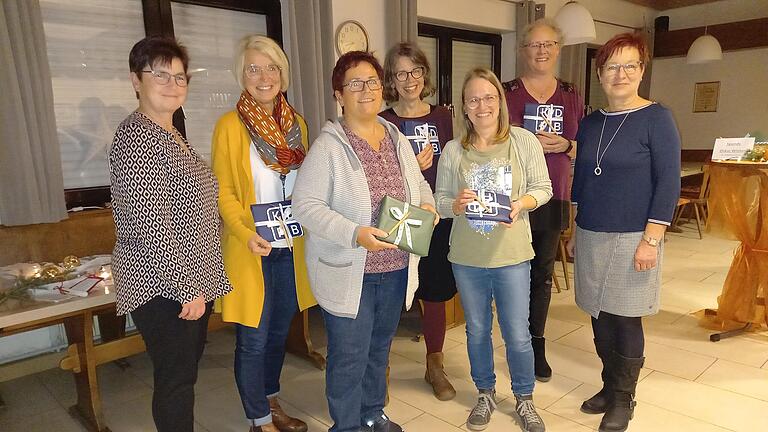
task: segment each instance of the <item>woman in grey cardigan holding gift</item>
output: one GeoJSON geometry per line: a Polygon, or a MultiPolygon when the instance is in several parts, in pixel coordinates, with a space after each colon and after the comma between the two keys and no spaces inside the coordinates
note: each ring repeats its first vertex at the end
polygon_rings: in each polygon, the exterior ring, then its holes
{"type": "Polygon", "coordinates": [[[383,413],[386,390],[386,371],[390,346],[399,322],[400,312],[408,290],[408,306],[416,287],[407,290],[409,265],[415,259],[391,244],[380,241],[388,233],[375,228],[382,198],[388,196],[435,212],[433,198],[408,140],[395,126],[377,116],[382,103],[382,67],[371,53],[352,51],[340,57],[333,71],[332,82],[335,97],[343,108],[343,117],[335,122],[328,122],[312,145],[299,172],[293,192],[293,214],[306,230],[306,259],[311,288],[322,310],[328,338],[326,394],[333,425],[330,431],[339,432],[366,430],[397,432],[403,430],[383,413]]]}
{"type": "Polygon", "coordinates": [[[534,257],[528,213],[549,201],[553,193],[541,145],[532,133],[517,127],[510,127],[507,106],[501,84],[492,71],[478,67],[468,73],[463,83],[463,129],[460,139],[448,142],[439,163],[435,197],[441,216],[454,218],[448,259],[452,264],[466,319],[467,344],[473,380],[479,392],[478,402],[468,416],[467,427],[471,430],[484,430],[496,405],[493,351],[491,334],[493,314],[491,304],[495,300],[499,324],[506,347],[506,356],[512,380],[512,390],[516,398],[516,409],[525,431],[544,431],[544,424],[534,408],[532,397],[534,386],[534,360],[529,329],[530,260],[534,257]],[[488,195],[509,197],[509,212],[496,207],[499,216],[506,213],[505,221],[477,220],[468,218],[474,210],[476,214],[501,203],[502,199],[488,200],[488,195]],[[480,199],[475,191],[485,191],[480,199]]]}

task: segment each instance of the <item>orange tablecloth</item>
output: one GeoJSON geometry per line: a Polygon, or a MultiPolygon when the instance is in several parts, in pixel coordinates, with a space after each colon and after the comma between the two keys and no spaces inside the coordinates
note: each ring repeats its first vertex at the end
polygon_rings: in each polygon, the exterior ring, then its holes
{"type": "Polygon", "coordinates": [[[716,235],[738,240],[742,243],[737,249],[718,301],[719,306],[714,321],[721,328],[732,327],[734,323],[747,323],[768,324],[768,311],[765,306],[765,300],[768,296],[768,164],[734,163],[712,163],[710,171],[710,185],[708,231],[716,235]]]}

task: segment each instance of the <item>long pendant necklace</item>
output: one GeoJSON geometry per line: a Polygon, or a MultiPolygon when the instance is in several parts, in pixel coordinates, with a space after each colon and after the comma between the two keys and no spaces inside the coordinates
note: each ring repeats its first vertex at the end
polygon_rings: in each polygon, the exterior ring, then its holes
{"type": "Polygon", "coordinates": [[[600,165],[606,152],[612,143],[618,132],[626,120],[630,113],[628,112],[624,117],[603,151],[601,155],[600,150],[604,131],[608,116],[606,114],[604,117],[604,121],[602,127],[596,154],[596,166],[594,172],[596,176],[600,176],[602,172],[600,165]]]}

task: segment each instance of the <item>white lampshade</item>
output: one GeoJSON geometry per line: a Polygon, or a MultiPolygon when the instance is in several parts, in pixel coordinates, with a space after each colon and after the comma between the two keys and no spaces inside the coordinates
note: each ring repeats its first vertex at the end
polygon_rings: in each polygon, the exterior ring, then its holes
{"type": "Polygon", "coordinates": [[[721,60],[722,58],[722,49],[717,39],[711,35],[706,34],[697,38],[690,47],[687,54],[687,64],[698,64],[721,60]]]}
{"type": "Polygon", "coordinates": [[[564,36],[563,45],[573,45],[592,41],[596,39],[596,30],[593,18],[588,10],[583,6],[575,1],[570,1],[559,10],[554,19],[562,31],[564,36]]]}

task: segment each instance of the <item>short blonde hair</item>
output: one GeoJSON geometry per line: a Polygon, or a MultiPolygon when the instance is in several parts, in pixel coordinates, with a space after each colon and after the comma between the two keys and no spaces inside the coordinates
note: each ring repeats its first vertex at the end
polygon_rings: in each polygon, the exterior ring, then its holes
{"type": "Polygon", "coordinates": [[[243,37],[239,42],[237,48],[237,53],[235,57],[233,73],[237,82],[243,91],[245,90],[244,79],[244,72],[246,51],[251,50],[255,50],[267,56],[280,68],[281,84],[281,91],[286,92],[290,82],[290,76],[289,63],[286,54],[274,40],[264,35],[255,34],[243,37]]]}
{"type": "Polygon", "coordinates": [[[540,27],[546,27],[551,29],[556,34],[557,40],[558,45],[562,45],[563,39],[563,32],[554,20],[547,18],[541,18],[529,24],[524,28],[522,32],[523,36],[520,47],[522,47],[530,42],[529,37],[533,30],[540,27]]]}
{"type": "Polygon", "coordinates": [[[508,138],[510,131],[509,113],[505,95],[501,83],[492,70],[484,68],[475,68],[466,74],[462,88],[462,123],[463,129],[461,133],[461,141],[462,145],[465,149],[477,139],[478,135],[466,112],[465,102],[465,90],[470,80],[477,78],[484,79],[489,82],[496,88],[499,98],[499,114],[497,126],[497,132],[494,142],[502,142],[508,138]]]}

